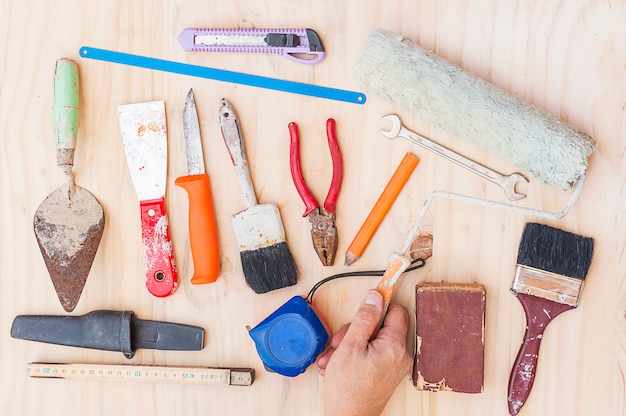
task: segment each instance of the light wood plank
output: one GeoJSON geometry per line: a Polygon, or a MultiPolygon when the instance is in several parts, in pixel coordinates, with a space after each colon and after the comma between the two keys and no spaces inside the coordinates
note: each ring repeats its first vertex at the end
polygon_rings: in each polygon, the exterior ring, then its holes
{"type": "MultiPolygon", "coordinates": [[[[500,189],[406,142],[389,142],[378,134],[382,115],[397,112],[409,127],[501,172],[512,169],[502,161],[372,95],[365,106],[360,106],[81,59],[77,51],[84,45],[356,91],[360,89],[350,71],[360,47],[373,29],[380,27],[399,32],[448,59],[587,132],[598,141],[581,197],[568,217],[549,224],[597,239],[595,254],[579,307],[553,321],[543,342],[537,379],[523,415],[624,415],[624,374],[626,367],[626,271],[625,240],[626,115],[625,109],[626,13],[624,2],[566,1],[519,2],[479,1],[253,1],[82,1],[0,0],[0,179],[2,227],[0,253],[4,274],[0,282],[0,414],[12,415],[248,415],[321,415],[323,386],[315,366],[293,380],[265,371],[246,331],[294,295],[305,295],[314,283],[331,274],[345,271],[343,254],[405,152],[412,151],[422,159],[360,260],[349,269],[383,269],[391,252],[398,249],[429,192],[440,189],[494,199],[504,198],[500,189]],[[67,348],[10,339],[11,319],[18,314],[63,314],[32,232],[33,213],[44,197],[62,184],[63,175],[56,165],[52,138],[51,99],[54,62],[63,56],[77,60],[81,79],[80,124],[75,166],[76,182],[97,196],[106,213],[106,230],[75,315],[98,309],[132,309],[140,318],[176,321],[203,326],[207,334],[205,350],[191,353],[140,351],[131,362],[120,354],[67,348]],[[117,105],[157,99],[166,100],[169,148],[167,202],[181,286],[177,293],[166,299],[153,299],[144,288],[138,203],[127,172],[117,120],[117,105]],[[243,208],[237,181],[217,124],[217,109],[223,96],[237,107],[246,139],[247,153],[259,201],[277,203],[300,274],[297,286],[264,295],[256,295],[245,285],[229,216],[243,208]],[[223,270],[215,285],[190,286],[192,265],[187,238],[187,194],[172,182],[186,171],[180,119],[184,97],[193,87],[200,118],[207,167],[216,205],[223,270]],[[252,367],[258,371],[254,385],[244,389],[161,384],[132,384],[30,379],[26,374],[26,364],[33,361],[150,364],[179,366],[252,367]],[[321,35],[328,56],[316,66],[300,65],[274,55],[185,53],[175,40],[182,28],[205,27],[311,27],[321,35]],[[335,266],[323,268],[311,246],[308,221],[289,174],[287,124],[296,120],[301,130],[303,172],[315,197],[323,201],[330,182],[331,168],[324,128],[327,117],[335,117],[346,169],[337,214],[339,245],[335,266]]],[[[423,281],[478,282],[487,287],[485,391],[478,395],[417,392],[408,378],[396,391],[383,414],[422,416],[506,414],[506,387],[510,369],[523,334],[524,312],[509,292],[519,239],[527,218],[511,213],[441,199],[434,204],[427,219],[434,236],[434,255],[425,269],[403,277],[396,289],[396,300],[412,310],[415,284],[423,281]]],[[[366,290],[377,285],[376,277],[330,282],[316,293],[316,304],[333,331],[351,319],[366,290]]],[[[525,206],[559,210],[568,196],[534,181],[526,187],[525,206]]]]}

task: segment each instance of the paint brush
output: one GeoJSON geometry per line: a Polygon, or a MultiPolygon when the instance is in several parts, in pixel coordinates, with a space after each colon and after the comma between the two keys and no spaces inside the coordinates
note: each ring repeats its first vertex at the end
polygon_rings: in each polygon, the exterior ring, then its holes
{"type": "Polygon", "coordinates": [[[510,415],[517,415],[530,393],[536,372],[540,344],[546,327],[554,318],[563,312],[577,307],[585,279],[591,263],[594,242],[592,238],[584,237],[555,228],[535,223],[527,223],[523,232],[518,253],[516,272],[511,291],[518,299],[524,308],[527,322],[524,338],[511,372],[508,390],[508,405],[510,415]]]}
{"type": "Polygon", "coordinates": [[[283,227],[278,208],[275,204],[258,204],[255,194],[245,153],[245,148],[242,134],[237,116],[231,104],[226,100],[222,98],[219,113],[220,124],[223,137],[231,157],[241,188],[246,208],[232,216],[232,222],[239,248],[243,271],[246,282],[256,293],[263,293],[297,284],[297,272],[295,262],[287,244],[283,227]]]}

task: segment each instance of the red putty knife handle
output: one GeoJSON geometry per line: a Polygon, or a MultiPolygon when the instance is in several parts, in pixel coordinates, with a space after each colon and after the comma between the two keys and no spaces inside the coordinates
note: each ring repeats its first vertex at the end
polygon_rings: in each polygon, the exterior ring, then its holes
{"type": "Polygon", "coordinates": [[[144,260],[146,275],[146,285],[149,292],[156,297],[165,297],[171,295],[176,289],[178,282],[169,230],[169,221],[166,212],[164,198],[140,201],[142,228],[142,238],[144,249],[144,260]]]}
{"type": "Polygon", "coordinates": [[[573,306],[548,300],[542,298],[512,291],[524,308],[527,324],[522,344],[519,351],[511,372],[508,387],[508,405],[510,415],[517,415],[529,396],[533,385],[537,367],[539,349],[545,328],[559,314],[567,310],[573,309],[573,306]]]}

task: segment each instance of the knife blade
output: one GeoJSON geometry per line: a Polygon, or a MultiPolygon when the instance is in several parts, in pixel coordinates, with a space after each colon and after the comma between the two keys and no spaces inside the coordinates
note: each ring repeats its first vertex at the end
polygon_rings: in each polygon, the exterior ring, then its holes
{"type": "Polygon", "coordinates": [[[165,195],[167,164],[167,135],[164,101],[153,101],[149,102],[123,105],[118,106],[118,116],[128,168],[135,190],[140,202],[144,263],[146,274],[146,285],[149,292],[156,297],[166,297],[175,292],[178,283],[172,245],[169,232],[169,222],[165,205],[165,195]]]}
{"type": "Polygon", "coordinates": [[[190,89],[185,101],[183,109],[183,129],[188,175],[177,178],[174,183],[187,191],[189,200],[189,235],[194,269],[194,273],[191,279],[191,284],[204,284],[216,282],[220,272],[220,259],[216,221],[209,178],[205,171],[204,161],[199,123],[193,90],[190,89]]]}

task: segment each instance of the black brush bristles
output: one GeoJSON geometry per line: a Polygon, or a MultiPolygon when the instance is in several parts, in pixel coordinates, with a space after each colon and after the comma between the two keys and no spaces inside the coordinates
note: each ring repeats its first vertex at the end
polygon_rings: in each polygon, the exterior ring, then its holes
{"type": "Polygon", "coordinates": [[[245,279],[249,287],[259,294],[294,285],[297,283],[297,272],[295,262],[286,242],[282,242],[253,250],[240,252],[242,267],[245,279]]]}
{"type": "Polygon", "coordinates": [[[588,272],[591,262],[594,243],[593,238],[585,237],[548,226],[536,223],[527,223],[523,232],[518,253],[517,264],[523,265],[569,277],[584,279],[588,272]]]}

